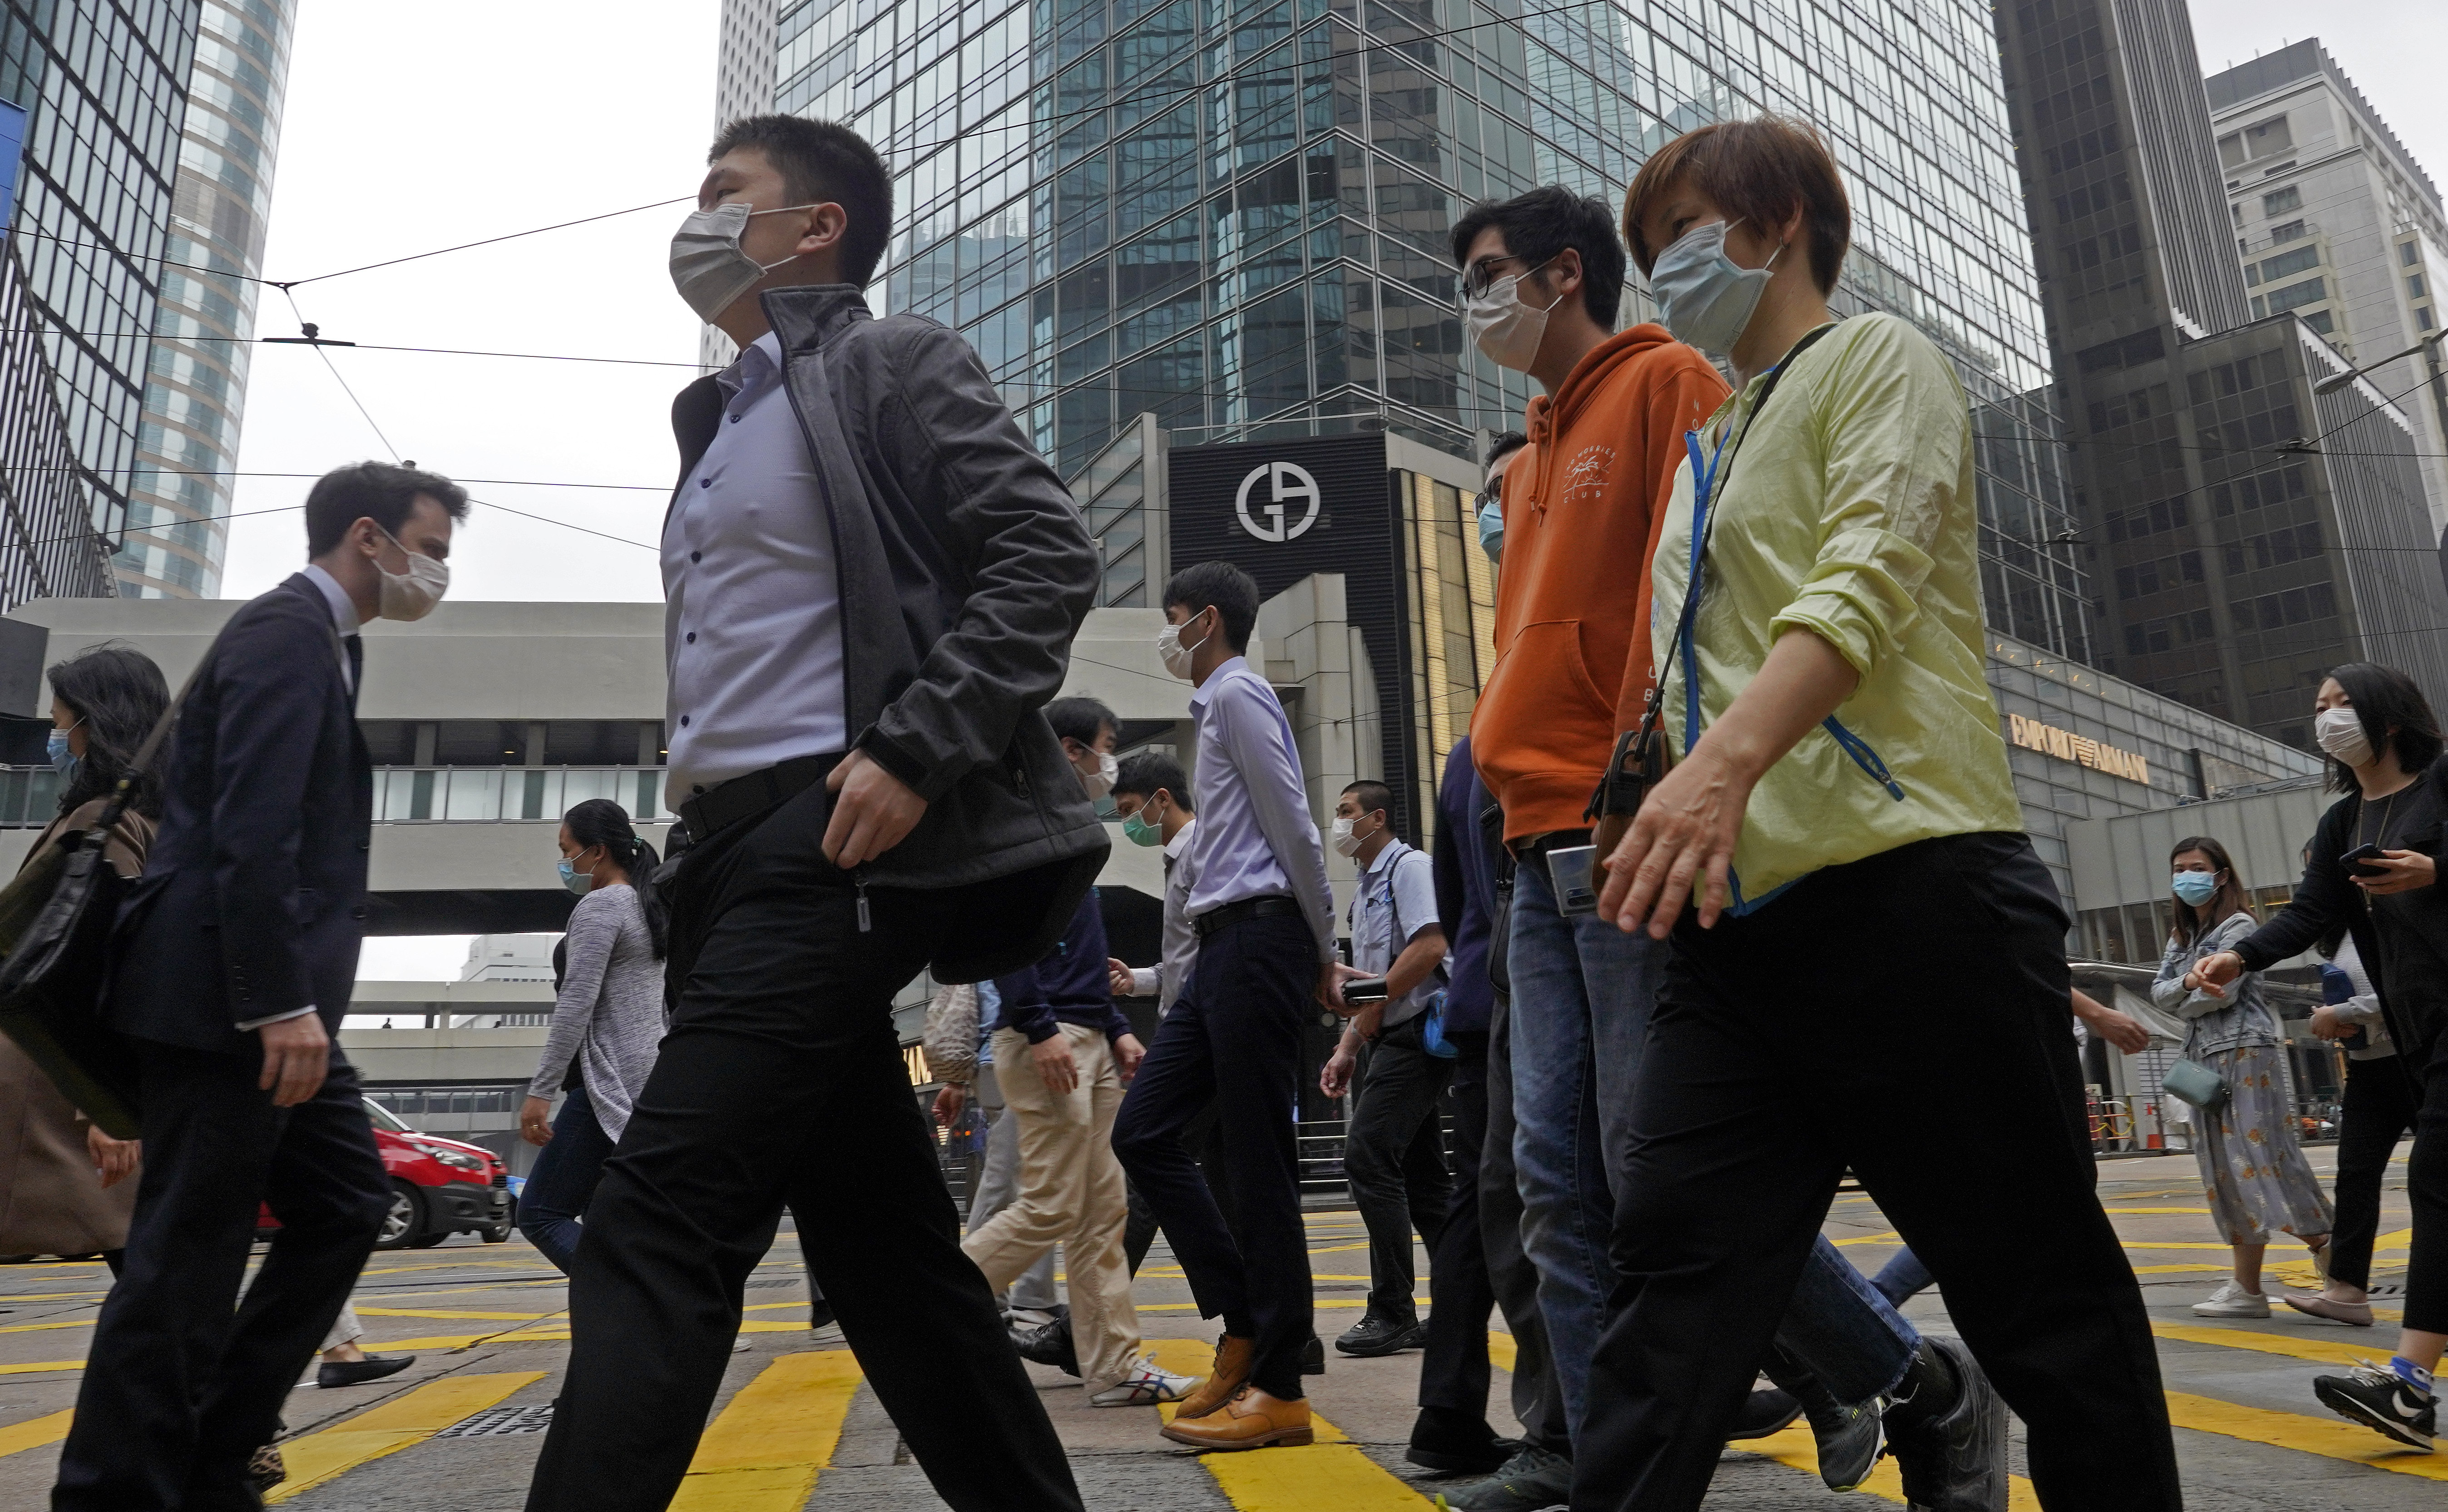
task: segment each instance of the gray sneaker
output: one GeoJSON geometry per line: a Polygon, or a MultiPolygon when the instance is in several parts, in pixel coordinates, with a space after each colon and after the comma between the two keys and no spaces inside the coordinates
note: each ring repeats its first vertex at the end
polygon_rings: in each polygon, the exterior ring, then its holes
{"type": "Polygon", "coordinates": [[[1826,1405],[1806,1408],[1816,1444],[1819,1470],[1825,1484],[1832,1491],[1848,1492],[1857,1489],[1868,1477],[1883,1453],[1884,1442],[1880,1401],[1876,1399],[1857,1405],[1826,1405]]]}
{"type": "Polygon", "coordinates": [[[1956,1402],[1939,1416],[1908,1423],[1901,1407],[1886,1419],[1890,1451],[1895,1455],[1910,1512],[2005,1512],[2008,1505],[2007,1408],[1966,1348],[1955,1339],[1929,1335],[1923,1347],[1942,1356],[1960,1383],[1956,1402]]]}
{"type": "Polygon", "coordinates": [[[1439,1500],[1439,1504],[1455,1512],[1540,1512],[1568,1502],[1572,1479],[1571,1460],[1537,1446],[1524,1445],[1493,1477],[1439,1500]]]}

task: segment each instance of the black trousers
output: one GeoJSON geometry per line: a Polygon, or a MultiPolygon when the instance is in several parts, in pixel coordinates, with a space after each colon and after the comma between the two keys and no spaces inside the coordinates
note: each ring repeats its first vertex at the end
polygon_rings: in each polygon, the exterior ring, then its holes
{"type": "Polygon", "coordinates": [[[1487,1035],[1450,1035],[1459,1054],[1451,1062],[1446,1102],[1453,1114],[1453,1177],[1449,1203],[1431,1254],[1430,1292],[1434,1299],[1421,1370],[1418,1402],[1423,1410],[1421,1428],[1470,1436],[1486,1431],[1486,1406],[1491,1377],[1486,1326],[1496,1302],[1482,1233],[1480,1181],[1487,1122],[1487,1035]]]}
{"type": "Polygon", "coordinates": [[[740,821],[686,852],[673,890],[671,974],[681,989],[659,1059],[588,1206],[570,1288],[573,1348],[564,1388],[526,1504],[535,1512],[660,1512],[679,1489],[731,1358],[747,1275],[768,1249],[786,1205],[794,1215],[806,1261],[876,1394],[943,1500],[960,1512],[1078,1512],[1081,1504],[1064,1455],[978,1269],[960,1252],[957,1216],[897,1045],[890,1002],[927,962],[938,925],[928,894],[870,887],[871,928],[861,930],[852,883],[820,853],[828,795],[816,786],[760,819],[740,821]]]}
{"type": "Polygon", "coordinates": [[[1368,1235],[1372,1285],[1368,1299],[1368,1313],[1408,1321],[1415,1317],[1414,1232],[1433,1254],[1451,1196],[1439,1117],[1441,1100],[1453,1072],[1453,1062],[1426,1053],[1420,1020],[1415,1017],[1387,1031],[1363,1052],[1346,1136],[1345,1162],[1351,1192],[1368,1235]]]}
{"type": "Polygon", "coordinates": [[[260,1059],[133,1040],[141,1082],[143,1155],[137,1208],[118,1277],[102,1310],[51,1503],[60,1512],[218,1512],[258,1505],[244,1471],[254,1450],[276,1437],[280,1407],[346,1302],[389,1208],[390,1191],[354,1069],[335,1046],[325,1085],[308,1102],[281,1110],[256,1085],[260,1059]],[[239,1301],[259,1203],[268,1203],[281,1225],[255,1279],[239,1301]]]}
{"type": "Polygon", "coordinates": [[[2415,1129],[2418,1114],[2416,1089],[2400,1056],[2348,1062],[2336,1159],[2335,1215],[2327,1256],[2331,1279],[2356,1288],[2368,1288],[2373,1247],[2377,1236],[2383,1176],[2400,1138],[2415,1129]]]}
{"type": "Polygon", "coordinates": [[[1577,1458],[1573,1511],[1696,1509],[1847,1163],[1944,1290],[1951,1316],[1998,1389],[2027,1426],[2029,1475],[2051,1512],[2171,1512],[2183,1504],[2151,1330],[2131,1268],[2098,1201],[2069,1014],[2064,917],[2051,878],[2019,833],[1930,839],[1810,875],[1759,911],[1701,931],[1686,912],[1633,1093],[1631,1163],[1611,1243],[1618,1276],[1592,1369],[1589,1409],[1577,1458]]]}
{"type": "Polygon", "coordinates": [[[2414,1080],[2415,1139],[2408,1164],[2408,1191],[2412,1234],[2402,1325],[2407,1330],[2448,1334],[2448,1007],[2427,1004],[2399,1017],[2411,1020],[2419,1040],[2399,1055],[2414,1080]]]}
{"type": "Polygon", "coordinates": [[[1521,1243],[1523,1210],[1513,1156],[1516,1127],[1511,1063],[1509,1000],[1500,991],[1491,1021],[1485,1075],[1486,1130],[1480,1149],[1478,1184],[1480,1238],[1491,1292],[1515,1343],[1516,1356],[1511,1374],[1511,1405],[1528,1444],[1563,1457],[1572,1454],[1569,1418],[1553,1360],[1538,1295],[1539,1276],[1521,1243]]]}
{"type": "Polygon", "coordinates": [[[1256,1343],[1251,1383],[1278,1400],[1301,1399],[1300,1354],[1312,1330],[1312,1285],[1299,1197],[1294,1087],[1302,1027],[1311,1014],[1318,965],[1316,941],[1301,918],[1271,915],[1234,923],[1202,939],[1194,978],[1162,1022],[1119,1112],[1114,1136],[1116,1153],[1153,1211],[1186,1275],[1203,1317],[1223,1316],[1232,1330],[1250,1329],[1256,1343]],[[1184,1132],[1214,1102],[1218,1131],[1204,1175],[1184,1142],[1184,1132]],[[1235,1220],[1228,1227],[1208,1182],[1214,1177],[1229,1188],[1235,1220]]]}

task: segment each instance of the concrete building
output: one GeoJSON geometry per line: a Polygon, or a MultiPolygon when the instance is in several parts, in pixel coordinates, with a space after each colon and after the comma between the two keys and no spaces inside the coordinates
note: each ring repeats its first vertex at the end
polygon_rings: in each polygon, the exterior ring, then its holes
{"type": "MultiPolygon", "coordinates": [[[[284,97],[296,0],[204,0],[176,178],[152,357],[148,366],[125,540],[111,563],[120,592],[132,597],[214,597],[219,591],[245,393],[260,294],[259,276],[284,97]]],[[[276,297],[280,324],[290,313],[276,297]]]]}
{"type": "Polygon", "coordinates": [[[2431,558],[2438,543],[2423,503],[2417,430],[2405,405],[2365,381],[2317,392],[2352,364],[2296,311],[2255,310],[2231,247],[2230,219],[2183,0],[2024,0],[1996,12],[2063,411],[2072,433],[2081,554],[2094,594],[2093,664],[2132,683],[2307,750],[2311,695],[2329,665],[2366,658],[2403,666],[2438,700],[2448,699],[2448,659],[2437,628],[2448,622],[2448,589],[2431,558]]]}
{"type": "Polygon", "coordinates": [[[74,6],[9,0],[0,4],[0,103],[23,114],[23,156],[2,159],[17,194],[0,277],[0,608],[45,596],[108,594],[113,588],[109,558],[126,526],[163,258],[170,241],[173,189],[202,0],[88,0],[74,6]]]}
{"type": "MultiPolygon", "coordinates": [[[[2293,311],[2353,360],[2370,364],[2403,351],[2439,329],[2443,308],[2435,287],[2448,267],[2448,213],[2429,175],[2315,37],[2209,76],[2206,82],[2222,176],[2254,316],[2293,311]]],[[[2428,356],[2409,356],[2372,369],[2375,386],[2400,400],[2414,433],[2433,537],[2448,526],[2448,392],[2436,346],[2428,356]]]]}

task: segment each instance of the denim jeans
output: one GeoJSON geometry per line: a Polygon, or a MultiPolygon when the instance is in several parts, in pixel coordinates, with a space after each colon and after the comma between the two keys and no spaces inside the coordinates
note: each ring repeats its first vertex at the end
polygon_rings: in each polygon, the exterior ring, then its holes
{"type": "Polygon", "coordinates": [[[582,1233],[581,1217],[597,1187],[604,1161],[615,1146],[599,1123],[583,1085],[570,1088],[553,1123],[553,1137],[540,1151],[516,1204],[517,1226],[545,1257],[565,1274],[572,1272],[582,1233]]]}
{"type": "Polygon", "coordinates": [[[1911,1296],[1934,1284],[1936,1280],[1909,1248],[1903,1248],[1890,1258],[1873,1279],[1871,1285],[1889,1304],[1899,1308],[1911,1296]]]}

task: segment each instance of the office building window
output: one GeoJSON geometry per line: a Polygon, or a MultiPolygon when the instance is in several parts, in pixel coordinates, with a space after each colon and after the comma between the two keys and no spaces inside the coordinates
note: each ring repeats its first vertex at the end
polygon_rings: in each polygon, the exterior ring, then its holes
{"type": "Polygon", "coordinates": [[[2263,212],[2265,217],[2271,217],[2300,209],[2303,203],[2299,186],[2290,186],[2265,194],[2263,198],[2263,212]]]}
{"type": "Polygon", "coordinates": [[[2302,238],[2307,232],[2305,220],[2297,220],[2270,227],[2270,240],[2275,244],[2280,244],[2302,238]]]}
{"type": "Polygon", "coordinates": [[[2271,291],[2267,297],[2268,314],[2281,314],[2301,306],[2317,302],[2325,297],[2325,283],[2323,278],[2315,278],[2271,291]]]}
{"type": "Polygon", "coordinates": [[[2415,265],[2419,256],[2417,243],[2409,241],[2400,244],[2400,261],[2402,265],[2411,266],[2415,265]]]}
{"type": "Polygon", "coordinates": [[[2422,275],[2418,274],[2407,277],[2406,281],[2408,297],[2417,298],[2424,297],[2426,291],[2422,275]]]}

